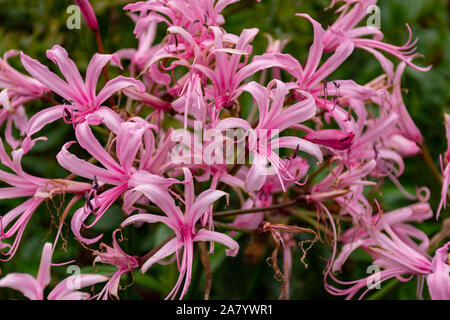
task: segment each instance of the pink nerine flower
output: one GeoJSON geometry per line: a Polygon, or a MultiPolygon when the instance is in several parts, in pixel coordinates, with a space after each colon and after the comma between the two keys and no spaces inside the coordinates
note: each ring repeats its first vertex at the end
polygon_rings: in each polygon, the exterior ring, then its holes
{"type": "Polygon", "coordinates": [[[110,296],[112,296],[119,299],[118,294],[119,285],[121,276],[138,268],[140,264],[136,258],[129,255],[124,252],[119,245],[116,234],[118,230],[113,231],[113,246],[112,248],[107,245],[103,243],[100,244],[100,249],[106,249],[103,252],[99,251],[95,251],[94,253],[96,257],[93,264],[100,263],[112,265],[118,268],[118,269],[111,278],[102,290],[96,297],[99,299],[101,298],[105,300],[110,296]]]}
{"type": "Polygon", "coordinates": [[[279,138],[276,136],[285,130],[309,119],[315,115],[316,111],[313,97],[306,92],[299,90],[295,85],[290,87],[277,80],[272,80],[266,88],[255,82],[250,82],[242,87],[242,91],[248,91],[253,97],[259,111],[259,121],[255,129],[244,119],[231,117],[218,122],[214,129],[222,131],[232,128],[239,128],[249,132],[249,144],[248,148],[253,157],[252,165],[247,175],[246,190],[250,192],[258,190],[263,186],[267,176],[277,174],[284,192],[284,180],[293,181],[296,177],[291,175],[288,169],[289,162],[283,162],[275,150],[283,148],[306,152],[317,158],[320,163],[323,159],[322,152],[316,144],[301,138],[293,136],[283,136],[279,138]],[[288,107],[284,107],[284,101],[290,89],[304,96],[302,100],[288,107]]]}
{"type": "MultiPolygon", "coordinates": [[[[0,287],[7,287],[21,292],[26,297],[32,300],[44,300],[44,289],[49,284],[51,279],[50,274],[52,255],[52,243],[45,243],[43,250],[38,273],[36,278],[29,274],[23,273],[10,273],[0,280],[0,287]]],[[[82,274],[77,276],[71,276],[65,279],[55,286],[53,290],[48,294],[47,299],[50,300],[82,300],[90,298],[90,294],[83,292],[77,290],[79,289],[109,280],[105,276],[94,274],[82,274]]]]}
{"type": "MultiPolygon", "coordinates": [[[[314,33],[314,41],[310,47],[307,59],[305,63],[301,65],[297,61],[296,74],[293,74],[300,89],[309,93],[313,96],[317,107],[324,109],[327,117],[332,117],[340,128],[342,132],[340,136],[346,136],[351,137],[358,128],[353,119],[351,112],[347,111],[342,107],[354,102],[361,103],[365,112],[364,101],[369,99],[375,94],[375,90],[368,87],[359,85],[352,80],[338,80],[327,83],[327,77],[330,75],[344,63],[352,53],[354,49],[353,43],[349,40],[344,40],[339,43],[334,53],[321,63],[325,53],[323,44],[325,32],[321,25],[307,14],[297,14],[297,16],[307,19],[312,24],[314,33]]],[[[359,120],[363,122],[365,119],[360,118],[359,120]]],[[[338,146],[334,142],[333,145],[338,146]]]]}
{"type": "Polygon", "coordinates": [[[420,202],[415,204],[385,213],[372,216],[367,220],[367,216],[363,216],[363,221],[360,225],[356,225],[342,234],[340,239],[343,243],[341,251],[334,263],[332,267],[333,272],[339,271],[352,252],[358,248],[361,247],[370,253],[370,247],[373,243],[372,234],[367,228],[379,230],[380,232],[384,229],[385,225],[389,225],[393,232],[405,243],[422,254],[426,254],[429,246],[429,240],[426,234],[420,230],[407,223],[416,222],[420,223],[432,217],[433,213],[429,203],[420,202]]]}
{"type": "MultiPolygon", "coordinates": [[[[381,52],[390,54],[404,62],[411,67],[420,71],[426,71],[430,70],[431,66],[425,67],[420,67],[412,63],[411,60],[420,55],[414,51],[417,40],[412,41],[412,33],[408,24],[407,27],[409,34],[408,41],[402,46],[396,46],[382,42],[383,34],[378,28],[371,26],[356,27],[360,21],[366,17],[369,7],[376,4],[378,0],[360,0],[354,1],[342,0],[348,2],[337,10],[341,12],[339,18],[327,29],[323,39],[323,43],[325,51],[334,51],[343,41],[350,40],[356,47],[367,51],[375,56],[379,61],[381,65],[387,72],[389,77],[392,77],[391,68],[392,64],[381,52]],[[365,38],[363,37],[373,35],[372,39],[365,38]]],[[[333,1],[330,7],[334,5],[338,1],[333,1]]]]}
{"type": "Polygon", "coordinates": [[[80,9],[83,16],[89,28],[94,31],[98,30],[98,23],[93,9],[89,1],[90,0],[73,0],[80,9]]]}
{"type": "Polygon", "coordinates": [[[12,159],[8,156],[0,138],[0,160],[3,165],[10,169],[14,173],[11,173],[0,169],[0,180],[10,186],[0,188],[0,199],[27,198],[24,202],[0,217],[0,240],[7,239],[16,236],[11,246],[3,244],[2,249],[9,248],[7,252],[0,251],[1,254],[9,256],[6,260],[11,259],[16,251],[23,233],[27,225],[33,214],[42,203],[56,194],[67,193],[83,193],[91,188],[90,184],[75,181],[60,179],[48,179],[32,176],[23,171],[21,164],[23,154],[23,150],[19,149],[12,152],[12,159]]]}
{"type": "Polygon", "coordinates": [[[111,95],[120,90],[127,87],[134,87],[141,91],[145,91],[145,87],[140,81],[130,78],[119,76],[107,82],[99,93],[96,92],[97,83],[102,70],[110,60],[118,60],[114,55],[102,54],[96,53],[92,58],[87,68],[85,82],[82,78],[74,62],[68,58],[68,54],[65,49],[56,44],[52,49],[47,51],[47,57],[57,65],[67,81],[64,81],[46,67],[36,60],[31,58],[25,54],[21,53],[22,64],[29,73],[52,91],[68,101],[68,103],[47,108],[35,114],[29,121],[27,132],[28,137],[39,131],[46,125],[60,118],[65,118],[69,123],[77,124],[85,121],[86,117],[91,113],[95,113],[102,118],[106,126],[114,132],[116,132],[121,121],[119,116],[109,108],[101,106],[111,95]]]}
{"type": "MultiPolygon", "coordinates": [[[[78,239],[88,244],[98,241],[103,236],[100,235],[93,239],[88,239],[81,236],[80,229],[92,212],[96,217],[90,226],[95,225],[102,216],[121,195],[144,181],[165,189],[178,180],[172,179],[167,179],[144,170],[138,170],[132,165],[142,145],[142,140],[149,140],[152,136],[151,129],[155,127],[145,122],[123,122],[119,128],[116,141],[116,154],[118,162],[107,152],[93,134],[90,128],[91,117],[84,122],[78,125],[75,131],[77,140],[80,145],[104,166],[104,168],[94,165],[77,157],[67,150],[74,142],[67,142],[57,156],[58,163],[67,170],[80,176],[94,181],[93,193],[95,198],[91,202],[90,193],[86,195],[86,205],[75,212],[72,219],[71,228],[78,239]],[[113,185],[113,187],[97,195],[101,184],[113,185]]],[[[142,158],[138,169],[146,169],[146,152],[141,151],[142,158]]]]}
{"type": "Polygon", "coordinates": [[[185,279],[184,286],[180,295],[181,300],[187,292],[191,280],[193,257],[194,252],[193,243],[197,241],[204,241],[219,242],[230,248],[226,251],[226,255],[233,256],[237,254],[239,246],[237,242],[228,236],[224,234],[204,229],[197,230],[196,224],[208,210],[211,204],[223,196],[228,195],[224,192],[210,189],[203,192],[195,198],[193,182],[191,172],[186,168],[184,169],[185,179],[185,186],[184,199],[185,213],[183,214],[180,208],[176,206],[174,200],[167,191],[164,191],[152,185],[141,185],[133,189],[141,192],[155,204],[163,210],[166,216],[162,216],[151,214],[136,214],[126,219],[121,225],[123,227],[138,222],[154,223],[161,222],[165,224],[175,232],[175,237],[166,244],[143,264],[141,271],[144,273],[155,263],[175,253],[176,253],[180,274],[177,282],[172,290],[165,299],[175,298],[181,286],[183,279],[185,279]],[[182,257],[180,263],[179,258],[181,248],[184,248],[182,257]]]}
{"type": "MultiPolygon", "coordinates": [[[[431,263],[426,256],[404,242],[400,238],[382,218],[381,222],[387,234],[383,233],[379,230],[370,227],[366,230],[371,237],[363,242],[368,251],[374,258],[373,264],[383,269],[380,272],[356,281],[346,282],[338,280],[332,273],[327,272],[326,276],[330,276],[333,280],[342,285],[349,285],[350,287],[346,289],[339,289],[325,282],[325,289],[332,294],[337,295],[345,295],[346,299],[350,299],[357,294],[360,290],[365,289],[359,297],[361,299],[369,290],[373,289],[373,285],[377,279],[380,283],[394,277],[404,282],[409,281],[414,275],[421,276],[426,276],[432,272],[432,268],[431,263]],[[404,276],[410,276],[405,279],[404,276]]],[[[361,244],[360,241],[357,246],[361,244]]]]}
{"type": "Polygon", "coordinates": [[[46,95],[50,90],[37,80],[31,77],[25,75],[19,72],[9,65],[7,60],[11,57],[18,55],[20,51],[10,50],[5,53],[2,60],[0,57],[0,89],[3,89],[0,94],[0,106],[4,107],[0,111],[0,126],[6,121],[5,138],[8,143],[14,149],[18,148],[21,144],[13,136],[12,131],[13,123],[23,137],[25,134],[27,123],[27,119],[23,105],[24,103],[41,98],[46,95]]]}

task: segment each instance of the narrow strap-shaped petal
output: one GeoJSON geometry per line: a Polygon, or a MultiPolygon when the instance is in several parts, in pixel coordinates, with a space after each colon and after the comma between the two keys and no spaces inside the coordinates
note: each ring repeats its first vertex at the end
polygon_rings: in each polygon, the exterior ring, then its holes
{"type": "Polygon", "coordinates": [[[140,91],[145,91],[145,87],[142,82],[132,78],[122,77],[124,76],[119,76],[109,81],[108,81],[98,94],[96,99],[95,104],[98,107],[111,96],[116,92],[124,88],[130,87],[134,87],[140,91]]]}
{"type": "MultiPolygon", "coordinates": [[[[103,69],[107,64],[113,57],[113,55],[107,54],[102,54],[96,53],[94,55],[89,63],[86,73],[85,85],[88,96],[91,101],[94,101],[96,94],[96,89],[98,80],[101,73],[103,69]]],[[[120,61],[117,58],[116,61],[120,61]]]]}
{"type": "Polygon", "coordinates": [[[8,117],[6,125],[5,132],[4,130],[5,139],[10,146],[14,149],[17,149],[20,145],[20,141],[16,139],[13,135],[12,130],[12,125],[13,119],[12,117],[8,117]]]}
{"type": "Polygon", "coordinates": [[[323,41],[324,34],[325,32],[321,25],[307,14],[295,14],[297,16],[305,18],[309,20],[313,26],[314,32],[314,41],[310,48],[306,64],[304,70],[303,77],[304,82],[314,73],[318,66],[320,62],[324,48],[323,41]]]}
{"type": "Polygon", "coordinates": [[[39,285],[37,280],[29,274],[21,273],[10,273],[0,280],[0,287],[7,287],[19,291],[26,297],[32,300],[43,300],[43,288],[39,285]]]}
{"type": "Polygon", "coordinates": [[[327,60],[312,76],[308,81],[307,84],[309,87],[313,87],[317,84],[324,79],[339,67],[351,54],[353,52],[354,46],[353,42],[348,39],[341,43],[333,55],[327,59],[327,60]]]}
{"type": "Polygon", "coordinates": [[[269,99],[269,93],[267,88],[254,81],[249,83],[242,86],[241,90],[248,92],[252,95],[257,105],[259,112],[259,124],[265,121],[266,116],[268,112],[270,100],[269,99]]]}
{"type": "Polygon", "coordinates": [[[253,61],[238,71],[235,77],[234,81],[233,86],[236,87],[249,76],[253,75],[257,72],[266,69],[274,67],[278,67],[285,70],[297,79],[301,77],[302,72],[302,68],[299,62],[289,54],[273,53],[267,53],[260,56],[254,56],[253,61]]]}
{"type": "Polygon", "coordinates": [[[20,149],[14,150],[11,152],[13,163],[13,167],[12,169],[20,176],[31,184],[33,184],[36,186],[43,186],[46,182],[47,184],[48,179],[46,179],[30,175],[23,171],[21,163],[22,162],[22,158],[24,154],[24,151],[21,147],[20,149]]]}
{"type": "Polygon", "coordinates": [[[40,286],[43,288],[49,284],[51,279],[50,277],[50,273],[52,256],[52,244],[48,242],[44,244],[44,246],[42,252],[39,270],[37,276],[37,280],[40,286]]]}
{"type": "MultiPolygon", "coordinates": [[[[347,96],[355,99],[364,100],[364,101],[369,99],[375,95],[376,91],[370,87],[357,84],[354,80],[336,80],[334,81],[326,83],[326,92],[328,95],[328,97],[340,96],[345,97],[347,96]]],[[[320,95],[324,94],[324,85],[321,84],[313,89],[313,95],[316,94],[320,95]]]]}
{"type": "MultiPolygon", "coordinates": [[[[74,298],[73,294],[77,292],[76,290],[86,287],[91,286],[95,284],[108,281],[109,279],[108,277],[98,274],[81,274],[71,276],[63,280],[51,291],[47,297],[48,300],[66,300],[68,299],[73,300],[74,298]]],[[[84,293],[80,293],[82,298],[86,295],[84,293]]]]}
{"type": "MultiPolygon", "coordinates": [[[[411,62],[413,58],[417,57],[419,54],[413,52],[416,48],[410,49],[415,44],[417,40],[403,48],[401,47],[390,45],[383,42],[371,39],[361,38],[357,38],[352,40],[357,48],[361,48],[369,47],[380,50],[390,54],[399,59],[406,64],[411,67],[417,70],[422,72],[426,72],[430,70],[432,65],[425,67],[420,67],[415,64],[411,62]],[[407,49],[411,50],[406,54],[401,50],[407,50],[407,49]]],[[[409,31],[410,31],[409,25],[408,27],[409,31]]]]}
{"type": "Polygon", "coordinates": [[[187,220],[193,225],[200,219],[202,215],[206,212],[210,205],[223,196],[227,196],[229,195],[225,192],[217,190],[206,190],[201,193],[196,199],[189,211],[186,212],[187,220]]]}
{"type": "Polygon", "coordinates": [[[147,184],[145,185],[141,185],[133,189],[141,192],[155,204],[162,209],[167,216],[175,221],[181,222],[184,221],[184,217],[179,207],[175,203],[174,199],[170,195],[168,192],[163,190],[157,186],[147,184]]]}
{"type": "MultiPolygon", "coordinates": [[[[33,200],[35,199],[29,199],[24,202],[13,209],[4,214],[1,218],[1,227],[4,228],[0,231],[4,233],[9,224],[13,221],[20,215],[31,207],[34,201],[33,200]]],[[[5,236],[7,237],[10,232],[8,229],[5,236]]],[[[14,232],[10,233],[13,234],[14,232]]]]}
{"type": "Polygon", "coordinates": [[[143,125],[133,122],[128,121],[121,124],[116,143],[116,153],[119,160],[122,168],[126,170],[127,173],[131,173],[133,166],[133,162],[140,147],[142,143],[142,138],[146,129],[143,125]]]}
{"type": "MultiPolygon", "coordinates": [[[[32,187],[29,182],[21,176],[0,170],[0,180],[9,184],[16,187],[28,189],[32,187]]],[[[11,167],[13,167],[12,164],[11,167]]]]}
{"type": "Polygon", "coordinates": [[[81,105],[88,103],[88,99],[84,83],[82,78],[74,62],[69,58],[66,50],[59,45],[55,45],[51,50],[47,50],[47,57],[51,60],[56,64],[57,64],[61,72],[65,78],[67,82],[76,93],[78,97],[78,101],[85,102],[81,105]]]}
{"type": "Polygon", "coordinates": [[[232,187],[239,188],[243,188],[244,186],[244,182],[239,178],[235,176],[229,174],[225,172],[221,172],[218,179],[222,182],[232,187]]]}
{"type": "Polygon", "coordinates": [[[81,206],[74,214],[71,220],[71,230],[78,240],[88,245],[92,244],[96,242],[101,239],[103,235],[102,234],[94,238],[86,238],[81,235],[81,229],[83,225],[85,220],[87,219],[90,214],[90,212],[86,212],[85,208],[81,206]]]}
{"type": "Polygon", "coordinates": [[[24,67],[32,76],[38,80],[52,91],[59,95],[67,100],[79,101],[77,95],[65,81],[60,78],[55,74],[49,70],[49,68],[43,65],[38,61],[29,57],[25,54],[21,52],[21,60],[24,67]]]}
{"type": "Polygon", "coordinates": [[[115,134],[117,135],[119,131],[121,123],[123,122],[122,118],[115,111],[108,107],[101,107],[92,114],[95,115],[99,116],[103,119],[102,122],[105,126],[115,134]]]}
{"type": "Polygon", "coordinates": [[[303,139],[297,137],[287,136],[286,137],[282,137],[278,139],[278,144],[279,148],[288,148],[296,150],[297,146],[299,150],[306,152],[314,156],[321,162],[323,161],[323,155],[319,147],[315,144],[303,139]]]}
{"type": "Polygon", "coordinates": [[[216,74],[221,75],[216,79],[221,82],[214,84],[221,88],[225,88],[229,85],[228,77],[229,79],[229,74],[233,72],[233,70],[225,70],[229,68],[228,63],[227,53],[220,51],[223,47],[223,32],[219,27],[215,26],[211,26],[210,29],[214,33],[215,56],[215,70],[216,74]]]}
{"type": "Polygon", "coordinates": [[[84,160],[80,159],[71,153],[67,150],[74,141],[65,144],[57,155],[56,158],[60,166],[64,168],[70,172],[82,177],[93,180],[95,175],[101,182],[116,185],[122,182],[121,178],[116,175],[112,172],[94,165],[84,160]]]}
{"type": "Polygon", "coordinates": [[[98,141],[94,135],[91,130],[88,122],[87,121],[78,125],[75,132],[78,143],[94,157],[103,165],[108,169],[120,175],[125,173],[124,171],[108,153],[98,141]]]}
{"type": "Polygon", "coordinates": [[[193,48],[197,46],[195,41],[191,34],[183,28],[178,26],[171,26],[166,30],[170,33],[174,34],[178,34],[192,46],[193,48]]]}
{"type": "Polygon", "coordinates": [[[432,261],[432,273],[427,276],[427,282],[430,294],[433,300],[450,300],[450,278],[449,274],[450,270],[450,265],[447,263],[449,250],[450,246],[450,242],[447,242],[446,244],[436,251],[435,255],[432,261]]]}
{"type": "Polygon", "coordinates": [[[123,93],[128,97],[134,100],[140,101],[150,106],[160,110],[169,111],[171,108],[171,104],[168,102],[161,99],[155,95],[153,95],[147,92],[141,92],[132,88],[124,88],[123,93]]]}
{"type": "MultiPolygon", "coordinates": [[[[264,217],[264,212],[257,212],[255,213],[254,213],[239,215],[235,218],[231,225],[236,227],[243,228],[251,230],[256,230],[261,222],[263,221],[264,217]]],[[[240,209],[250,209],[254,207],[254,201],[250,198],[248,198],[243,204],[240,209]]],[[[232,231],[230,234],[233,235],[232,231]]]]}
{"type": "Polygon", "coordinates": [[[220,82],[214,71],[207,67],[199,64],[193,64],[191,69],[195,69],[199,71],[209,78],[213,84],[213,85],[218,86],[220,82]]]}
{"type": "Polygon", "coordinates": [[[14,110],[12,105],[8,96],[8,89],[6,88],[0,92],[0,105],[3,106],[4,110],[6,110],[9,112],[13,112],[14,110]]]}
{"type": "Polygon", "coordinates": [[[184,238],[184,245],[185,267],[186,270],[185,275],[185,280],[183,288],[179,298],[181,301],[185,295],[186,294],[190,284],[192,277],[192,271],[194,256],[193,239],[189,236],[184,238]]]}
{"type": "Polygon", "coordinates": [[[419,229],[409,224],[400,224],[396,225],[392,225],[392,228],[402,241],[417,251],[421,253],[426,253],[429,247],[430,241],[426,233],[419,229]]]}
{"type": "Polygon", "coordinates": [[[341,270],[342,267],[347,260],[351,253],[361,246],[364,242],[362,239],[355,239],[355,241],[349,243],[345,243],[342,247],[340,253],[335,260],[332,267],[332,272],[335,273],[341,270]]]}
{"type": "MultiPolygon", "coordinates": [[[[443,172],[443,178],[441,192],[441,197],[438,208],[436,214],[436,219],[439,219],[440,212],[442,209],[442,207],[446,208],[447,204],[447,196],[450,184],[450,163],[448,163],[445,168],[443,172]]],[[[442,163],[442,159],[441,157],[441,161],[442,163]]]]}
{"type": "Polygon", "coordinates": [[[0,159],[1,163],[9,168],[13,169],[13,164],[11,159],[7,154],[5,149],[4,146],[2,139],[0,137],[0,159]]]}
{"type": "Polygon", "coordinates": [[[234,240],[230,237],[224,234],[217,232],[212,231],[208,231],[204,229],[202,229],[194,236],[194,241],[209,241],[218,242],[224,245],[230,249],[226,249],[226,255],[229,256],[235,257],[237,254],[239,250],[239,244],[234,240]]]}
{"type": "Polygon", "coordinates": [[[383,135],[390,130],[398,123],[399,117],[397,113],[391,113],[383,117],[379,117],[376,121],[373,126],[366,130],[355,143],[353,147],[355,148],[359,146],[364,146],[374,141],[383,135]]]}
{"type": "Polygon", "coordinates": [[[59,298],[54,300],[56,300],[78,301],[79,300],[88,300],[91,296],[89,293],[85,292],[78,291],[74,291],[62,296],[57,297],[59,298]]]}
{"type": "Polygon", "coordinates": [[[30,136],[38,132],[45,126],[61,118],[63,118],[64,114],[65,105],[58,105],[51,107],[47,108],[40,111],[35,114],[29,119],[28,124],[26,131],[27,135],[30,136]]]}
{"type": "Polygon", "coordinates": [[[261,156],[257,153],[254,153],[253,158],[252,164],[246,178],[245,187],[246,191],[249,192],[259,191],[265,183],[268,173],[268,169],[267,167],[268,161],[265,157],[261,156]]]}
{"type": "MultiPolygon", "coordinates": [[[[235,47],[236,50],[244,51],[250,42],[252,42],[255,37],[259,31],[257,28],[252,28],[250,29],[244,29],[241,33],[235,47]]],[[[230,57],[229,64],[230,66],[230,70],[234,70],[236,69],[241,58],[241,55],[237,54],[235,54],[230,57]]]]}
{"type": "Polygon", "coordinates": [[[226,7],[231,4],[234,3],[238,2],[240,0],[218,0],[215,5],[214,10],[215,13],[218,14],[226,7]]]}
{"type": "Polygon", "coordinates": [[[428,202],[420,202],[395,210],[391,211],[387,213],[383,214],[385,221],[387,221],[389,225],[397,224],[403,222],[422,222],[425,220],[429,219],[433,216],[433,212],[428,202]]]}
{"type": "Polygon", "coordinates": [[[250,130],[251,126],[245,119],[231,117],[218,121],[215,126],[214,129],[221,131],[223,131],[229,129],[234,129],[239,128],[245,130],[250,130]]]}
{"type": "Polygon", "coordinates": [[[394,76],[394,64],[381,53],[378,51],[366,46],[360,46],[360,48],[365,50],[372,54],[379,62],[381,66],[386,73],[388,77],[388,82],[389,84],[392,80],[394,76]]]}
{"type": "Polygon", "coordinates": [[[32,187],[27,189],[15,187],[10,187],[0,188],[0,199],[11,199],[16,198],[33,196],[36,192],[36,188],[32,186],[32,187]]]}
{"type": "Polygon", "coordinates": [[[407,138],[408,138],[420,144],[423,140],[423,137],[420,131],[415,124],[408,111],[403,101],[402,94],[401,81],[401,77],[403,73],[406,66],[403,62],[398,66],[394,76],[393,103],[395,110],[399,115],[399,124],[407,138]]]}
{"type": "Polygon", "coordinates": [[[175,183],[179,183],[180,181],[174,178],[166,178],[163,176],[151,173],[145,170],[138,170],[129,178],[128,183],[130,187],[134,188],[140,185],[148,184],[155,185],[164,190],[165,190],[173,184],[175,183]]]}
{"type": "Polygon", "coordinates": [[[298,102],[291,106],[286,108],[270,120],[265,128],[276,129],[282,131],[290,127],[295,124],[298,124],[307,120],[313,117],[316,113],[316,107],[314,99],[312,95],[304,91],[300,91],[306,98],[305,100],[298,102]]]}
{"type": "Polygon", "coordinates": [[[121,223],[121,227],[123,228],[131,224],[138,223],[136,222],[154,223],[161,222],[167,225],[172,228],[176,228],[176,225],[168,218],[169,217],[152,214],[145,213],[141,214],[135,214],[131,216],[126,219],[121,223]]]}
{"type": "Polygon", "coordinates": [[[289,91],[286,85],[281,81],[277,79],[273,79],[268,85],[268,90],[269,88],[270,95],[272,102],[271,108],[269,110],[267,121],[274,120],[274,118],[278,116],[281,112],[283,108],[285,98],[289,91]]]}
{"type": "Polygon", "coordinates": [[[141,269],[141,272],[144,273],[155,263],[165,258],[174,253],[177,249],[179,245],[180,240],[177,238],[173,238],[175,239],[172,239],[168,242],[150,258],[144,263],[141,269]]]}
{"type": "Polygon", "coordinates": [[[188,168],[183,168],[183,170],[185,177],[185,181],[183,182],[185,186],[184,199],[185,197],[185,211],[188,213],[194,202],[194,185],[193,178],[191,172],[188,168]]]}

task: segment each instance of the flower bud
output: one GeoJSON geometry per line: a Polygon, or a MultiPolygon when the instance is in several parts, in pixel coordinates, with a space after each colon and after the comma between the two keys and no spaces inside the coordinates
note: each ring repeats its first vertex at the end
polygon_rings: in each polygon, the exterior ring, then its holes
{"type": "Polygon", "coordinates": [[[326,130],[312,131],[305,135],[304,139],[308,140],[308,141],[338,150],[343,150],[347,149],[352,145],[354,136],[354,132],[346,133],[339,130],[333,129],[324,129],[326,130]]]}
{"type": "Polygon", "coordinates": [[[84,18],[88,26],[91,30],[96,31],[98,30],[98,23],[93,9],[91,5],[88,0],[74,0],[75,4],[79,7],[84,18]]]}

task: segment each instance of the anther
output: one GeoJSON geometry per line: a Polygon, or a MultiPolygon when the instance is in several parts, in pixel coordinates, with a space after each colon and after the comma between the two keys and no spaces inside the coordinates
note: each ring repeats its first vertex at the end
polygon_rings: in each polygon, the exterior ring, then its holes
{"type": "Polygon", "coordinates": [[[90,196],[88,192],[86,190],[85,195],[85,199],[86,205],[91,212],[93,212],[94,209],[92,204],[90,200],[90,196]]]}

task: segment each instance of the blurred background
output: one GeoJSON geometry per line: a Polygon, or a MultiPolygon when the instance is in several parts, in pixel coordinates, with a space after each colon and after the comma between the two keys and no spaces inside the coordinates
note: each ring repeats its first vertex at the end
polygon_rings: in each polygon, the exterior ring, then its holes
{"type": "MultiPolygon", "coordinates": [[[[403,76],[404,100],[414,120],[424,136],[431,155],[437,166],[439,157],[446,149],[443,111],[449,112],[450,92],[450,45],[449,36],[450,2],[445,0],[381,0],[377,3],[381,9],[381,29],[387,42],[401,46],[407,39],[406,22],[411,26],[414,36],[419,38],[417,50],[426,57],[417,63],[422,66],[433,64],[431,71],[424,73],[408,68],[403,76]]],[[[96,48],[94,36],[83,21],[80,31],[66,28],[67,7],[74,2],[67,0],[51,1],[31,0],[0,0],[0,55],[11,49],[22,50],[55,70],[53,65],[45,56],[46,50],[57,44],[64,46],[83,74],[96,48]]],[[[296,18],[294,14],[300,12],[308,13],[325,27],[337,17],[332,10],[324,11],[330,0],[263,0],[261,4],[253,0],[244,0],[226,8],[224,14],[226,21],[224,27],[228,32],[239,34],[243,28],[257,27],[261,30],[253,44],[255,54],[262,54],[267,47],[266,32],[278,39],[291,39],[284,51],[303,61],[313,38],[312,28],[304,19],[296,18]]],[[[272,251],[271,237],[241,235],[242,246],[237,258],[225,258],[223,246],[216,246],[215,254],[211,258],[213,277],[211,299],[277,299],[280,294],[281,283],[275,279],[273,270],[266,262],[272,251]]],[[[16,255],[12,262],[0,263],[1,273],[18,272],[37,273],[43,243],[54,239],[56,232],[55,224],[49,229],[50,221],[58,221],[58,204],[64,199],[55,199],[55,203],[41,206],[29,222],[16,255]]],[[[339,299],[328,294],[323,287],[323,270],[331,249],[323,243],[316,243],[306,256],[307,270],[300,260],[300,249],[293,254],[294,263],[291,282],[291,299],[339,299]]],[[[111,53],[123,48],[136,48],[137,42],[132,32],[134,24],[121,8],[131,1],[117,0],[91,0],[98,18],[106,52],[111,53]]],[[[51,125],[42,133],[50,138],[47,142],[38,144],[24,160],[24,167],[29,173],[49,177],[63,177],[68,173],[57,165],[55,157],[64,141],[74,140],[72,129],[61,121],[57,130],[51,125]]],[[[134,280],[131,276],[122,280],[123,287],[134,281],[135,285],[120,292],[121,298],[134,299],[164,298],[173,286],[178,276],[176,264],[166,266],[157,265],[144,275],[135,272],[134,280]]],[[[362,85],[382,73],[379,63],[365,51],[357,50],[331,78],[352,79],[362,85]]],[[[407,190],[414,192],[416,186],[428,186],[431,191],[431,206],[436,210],[439,199],[440,187],[420,157],[405,158],[406,170],[400,180],[407,190]]],[[[146,225],[137,231],[125,234],[127,240],[121,243],[127,253],[142,255],[167,237],[168,230],[161,226],[146,225]]],[[[91,252],[83,249],[65,227],[64,231],[66,252],[58,249],[52,262],[60,262],[75,258],[84,272],[93,272],[91,252]]],[[[371,293],[366,297],[390,299],[416,299],[416,279],[407,283],[389,282],[382,284],[382,289],[371,293]]],[[[355,252],[339,277],[345,281],[367,276],[366,268],[370,263],[368,256],[361,252],[355,252]]],[[[105,233],[102,240],[111,245],[111,233],[120,223],[122,218],[120,207],[113,207],[92,230],[105,233]]],[[[382,196],[385,210],[395,209],[411,203],[391,184],[386,182],[382,196]]],[[[194,262],[193,280],[187,298],[202,299],[205,280],[202,266],[198,258],[194,262]]],[[[419,226],[431,237],[440,230],[440,224],[433,219],[419,226]]],[[[66,267],[52,267],[52,285],[67,276],[66,267]]],[[[1,215],[21,203],[21,199],[0,201],[1,215]]],[[[0,288],[0,299],[23,298],[19,292],[0,288]]],[[[44,106],[40,101],[26,106],[33,113],[44,106]]],[[[97,265],[97,271],[104,273],[111,272],[115,269],[97,265]]],[[[22,71],[19,58],[12,58],[11,64],[22,71]]],[[[442,212],[441,221],[450,215],[446,212],[442,212]]],[[[161,25],[160,40],[166,31],[161,25]]]]}

